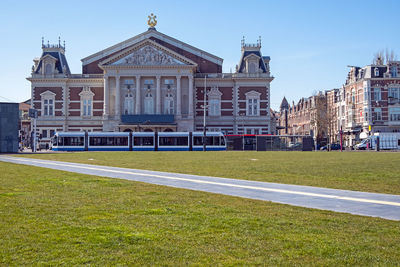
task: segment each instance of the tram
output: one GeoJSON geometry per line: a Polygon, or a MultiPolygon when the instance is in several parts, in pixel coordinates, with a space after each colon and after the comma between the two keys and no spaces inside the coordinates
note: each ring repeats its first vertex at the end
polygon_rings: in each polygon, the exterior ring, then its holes
{"type": "MultiPolygon", "coordinates": [[[[203,132],[56,132],[52,139],[51,148],[54,151],[199,151],[203,150],[203,132]]],[[[217,151],[226,150],[226,143],[225,136],[220,132],[206,132],[206,151],[217,151]]]]}

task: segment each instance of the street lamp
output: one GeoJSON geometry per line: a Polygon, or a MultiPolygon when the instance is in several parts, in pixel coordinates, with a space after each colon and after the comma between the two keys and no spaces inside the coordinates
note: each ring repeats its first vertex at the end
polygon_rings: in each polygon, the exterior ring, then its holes
{"type": "Polygon", "coordinates": [[[206,151],[206,111],[208,107],[207,102],[206,96],[207,98],[206,82],[207,74],[205,74],[204,81],[204,94],[203,105],[200,106],[203,108],[203,151],[206,151]]]}
{"type": "Polygon", "coordinates": [[[244,136],[245,132],[245,126],[244,128],[245,121],[245,117],[246,113],[239,113],[239,115],[242,119],[242,126],[243,130],[242,135],[242,149],[244,152],[245,142],[244,143],[245,140],[244,136]]]}

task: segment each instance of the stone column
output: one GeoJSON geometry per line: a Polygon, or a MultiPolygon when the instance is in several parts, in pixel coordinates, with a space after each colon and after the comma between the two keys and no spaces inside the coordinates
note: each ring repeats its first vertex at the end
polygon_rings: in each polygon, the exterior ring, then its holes
{"type": "Polygon", "coordinates": [[[161,76],[157,75],[159,76],[156,76],[156,114],[160,114],[162,113],[161,110],[161,89],[160,84],[161,76]]]}
{"type": "Polygon", "coordinates": [[[189,118],[193,118],[193,110],[194,112],[193,107],[193,75],[189,75],[191,76],[188,76],[189,80],[189,118]]]}
{"type": "Polygon", "coordinates": [[[177,87],[176,100],[177,98],[176,105],[176,114],[179,118],[181,115],[181,105],[182,105],[181,101],[182,97],[181,88],[181,76],[177,75],[179,76],[176,76],[177,83],[177,87]]]}
{"type": "Polygon", "coordinates": [[[103,116],[105,116],[105,117],[109,115],[109,81],[108,76],[105,76],[104,79],[104,101],[103,112],[103,116]]]}
{"type": "Polygon", "coordinates": [[[141,92],[140,82],[140,78],[141,78],[138,74],[136,77],[136,99],[135,110],[135,114],[141,114],[141,97],[140,90],[141,92]]]}
{"type": "Polygon", "coordinates": [[[119,119],[121,107],[120,106],[120,97],[121,99],[120,92],[120,76],[118,75],[115,77],[116,81],[116,89],[115,106],[115,116],[119,119]]]}

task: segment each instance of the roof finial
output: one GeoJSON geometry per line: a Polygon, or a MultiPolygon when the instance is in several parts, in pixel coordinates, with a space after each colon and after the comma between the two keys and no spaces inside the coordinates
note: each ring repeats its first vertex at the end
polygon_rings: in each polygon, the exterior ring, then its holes
{"type": "Polygon", "coordinates": [[[61,45],[61,40],[59,35],[58,39],[58,43],[60,47],[61,45]]]}
{"type": "Polygon", "coordinates": [[[244,47],[245,43],[245,37],[244,35],[241,41],[241,46],[244,47]]]}
{"type": "Polygon", "coordinates": [[[259,36],[258,42],[258,46],[262,47],[261,46],[261,36],[259,36]]]}
{"type": "Polygon", "coordinates": [[[63,42],[64,51],[65,51],[65,47],[66,47],[65,43],[65,39],[63,42]]]}
{"type": "Polygon", "coordinates": [[[152,12],[151,15],[148,16],[148,24],[150,27],[150,28],[154,29],[157,23],[157,19],[156,21],[157,16],[155,16],[152,12]]]}
{"type": "Polygon", "coordinates": [[[47,43],[48,47],[50,47],[49,40],[48,41],[48,45],[47,43]]]}
{"type": "Polygon", "coordinates": [[[42,49],[44,46],[44,37],[42,37],[42,49]]]}

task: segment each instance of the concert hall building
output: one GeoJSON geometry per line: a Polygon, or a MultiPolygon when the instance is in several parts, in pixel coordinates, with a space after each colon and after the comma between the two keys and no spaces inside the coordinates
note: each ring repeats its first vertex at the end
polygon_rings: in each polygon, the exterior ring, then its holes
{"type": "Polygon", "coordinates": [[[221,131],[227,134],[271,134],[270,93],[270,82],[274,79],[270,74],[269,57],[261,54],[261,39],[255,44],[248,44],[242,41],[241,48],[241,57],[234,73],[222,73],[223,59],[164,34],[156,30],[153,16],[153,22],[147,31],[82,59],[82,74],[71,74],[65,52],[65,46],[60,43],[55,45],[42,43],[42,56],[34,60],[31,77],[27,78],[31,83],[31,101],[33,108],[38,109],[37,127],[43,139],[50,138],[55,131],[203,131],[204,89],[206,84],[206,121],[207,131],[221,131]]]}

